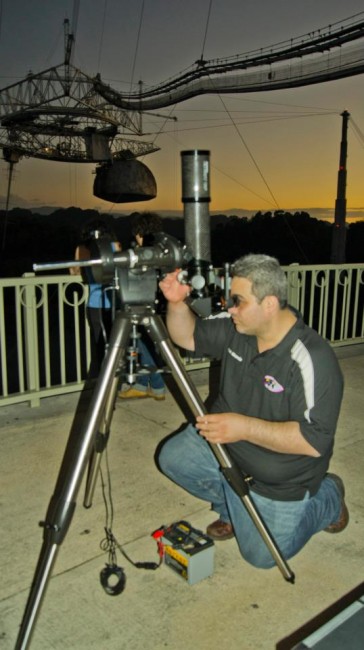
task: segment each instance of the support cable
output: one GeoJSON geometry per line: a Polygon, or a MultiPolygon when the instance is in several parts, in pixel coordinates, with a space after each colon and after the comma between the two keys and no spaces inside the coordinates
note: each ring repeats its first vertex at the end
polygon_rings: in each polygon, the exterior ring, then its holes
{"type": "MultiPolygon", "coordinates": [[[[169,119],[171,119],[173,113],[176,108],[177,104],[174,104],[169,112],[160,128],[156,134],[153,140],[153,145],[161,134],[164,133],[164,128],[169,119]]],[[[209,5],[207,18],[206,23],[204,36],[201,54],[200,60],[203,61],[204,52],[206,41],[211,10],[212,4],[212,0],[210,0],[209,5]]],[[[174,120],[177,121],[177,118],[174,120]]],[[[143,3],[144,6],[144,0],[143,3]]]]}
{"type": "Polygon", "coordinates": [[[11,189],[14,167],[14,162],[10,161],[8,169],[8,175],[7,192],[6,199],[5,216],[3,225],[2,240],[1,249],[3,253],[5,251],[7,231],[8,220],[9,214],[9,206],[11,193],[11,189]]]}
{"type": "Polygon", "coordinates": [[[132,67],[131,79],[130,84],[130,91],[131,93],[132,89],[134,78],[135,69],[138,52],[140,39],[141,29],[142,27],[144,10],[145,0],[143,0],[141,10],[139,24],[137,38],[134,56],[132,67]]]}
{"type": "Polygon", "coordinates": [[[363,147],[364,145],[364,134],[359,127],[355,122],[351,116],[350,122],[349,123],[349,127],[351,126],[357,138],[360,142],[363,147]]]}
{"type": "Polygon", "coordinates": [[[2,0],[0,0],[0,39],[1,41],[2,31],[2,26],[3,8],[3,4],[2,0]]]}
{"type": "Polygon", "coordinates": [[[104,7],[102,21],[101,33],[99,49],[98,56],[97,65],[97,69],[99,73],[100,71],[101,64],[101,60],[103,45],[103,41],[105,28],[105,24],[107,11],[107,6],[108,0],[104,0],[104,7]]]}
{"type": "Polygon", "coordinates": [[[217,94],[233,126],[237,133],[239,138],[246,150],[257,171],[268,191],[274,203],[279,210],[280,208],[279,204],[274,195],[261,169],[258,164],[242,134],[238,128],[220,93],[217,94]]]}
{"type": "Polygon", "coordinates": [[[75,43],[76,39],[78,25],[78,21],[80,4],[80,0],[74,0],[73,6],[72,19],[71,28],[71,32],[73,39],[73,43],[75,43]]]}
{"type": "MultiPolygon", "coordinates": [[[[218,91],[217,93],[218,97],[223,105],[226,112],[239,137],[249,156],[265,185],[278,210],[280,210],[280,207],[262,171],[259,166],[246,142],[236,124],[223,99],[218,91]]],[[[285,217],[285,222],[297,246],[307,263],[309,262],[308,258],[306,254],[287,219],[285,217]]]]}
{"type": "Polygon", "coordinates": [[[204,60],[204,53],[207,35],[209,22],[212,4],[212,0],[210,0],[206,24],[205,31],[202,48],[200,60],[201,64],[204,60]]]}

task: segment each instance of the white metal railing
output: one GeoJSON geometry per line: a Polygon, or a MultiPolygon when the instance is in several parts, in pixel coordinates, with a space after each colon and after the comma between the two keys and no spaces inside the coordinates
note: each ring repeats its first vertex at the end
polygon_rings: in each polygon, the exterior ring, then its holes
{"type": "Polygon", "coordinates": [[[301,312],[306,323],[316,330],[334,346],[340,346],[363,342],[364,332],[364,264],[354,264],[330,265],[307,265],[302,266],[294,265],[283,267],[288,275],[289,303],[294,306],[301,312]]]}
{"type": "MultiPolygon", "coordinates": [[[[32,407],[39,405],[40,398],[82,390],[90,359],[90,337],[86,314],[88,287],[84,285],[80,276],[58,275],[37,277],[32,273],[19,278],[0,279],[0,406],[28,401],[32,407]]],[[[306,323],[315,329],[334,346],[364,343],[364,264],[301,266],[293,264],[284,268],[288,278],[289,292],[289,302],[301,312],[306,323]]],[[[188,360],[186,365],[190,368],[206,366],[208,362],[188,360]]]]}
{"type": "Polygon", "coordinates": [[[80,276],[58,275],[41,277],[30,273],[20,278],[0,279],[0,360],[1,364],[0,405],[29,401],[32,406],[39,405],[39,398],[81,390],[85,379],[90,359],[90,337],[85,310],[88,294],[88,286],[84,285],[80,276]]]}

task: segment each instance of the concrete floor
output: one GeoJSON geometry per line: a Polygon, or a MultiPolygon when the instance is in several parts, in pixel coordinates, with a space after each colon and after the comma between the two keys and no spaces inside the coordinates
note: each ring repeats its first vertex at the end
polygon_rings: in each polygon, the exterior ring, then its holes
{"type": "MultiPolygon", "coordinates": [[[[349,527],[339,535],[319,534],[288,564],[297,577],[294,585],[285,581],[277,567],[268,571],[254,569],[242,560],[234,540],[216,544],[213,575],[191,586],[164,564],[156,572],[135,568],[117,551],[117,561],[126,572],[126,587],[121,595],[110,597],[100,586],[99,575],[108,558],[100,548],[106,517],[100,482],[97,486],[92,509],[82,508],[84,489],[82,484],[77,500],[77,508],[65,540],[61,545],[30,645],[33,650],[151,650],[196,648],[200,650],[273,650],[278,642],[351,590],[364,580],[363,554],[364,546],[364,483],[363,388],[364,382],[363,345],[338,353],[345,378],[346,386],[331,469],[344,479],[351,519],[349,527]]],[[[1,467],[1,515],[0,650],[10,650],[14,647],[42,543],[42,532],[37,523],[44,518],[54,488],[79,396],[70,395],[43,401],[37,410],[24,405],[0,408],[1,467]]],[[[170,392],[165,402],[148,401],[117,403],[108,448],[114,511],[113,534],[133,561],[157,561],[156,543],[150,535],[156,528],[183,519],[202,531],[214,517],[207,504],[185,493],[160,474],[154,464],[154,453],[158,442],[185,421],[186,415],[170,392]]],[[[203,398],[208,394],[207,371],[192,371],[192,376],[203,398]]]]}

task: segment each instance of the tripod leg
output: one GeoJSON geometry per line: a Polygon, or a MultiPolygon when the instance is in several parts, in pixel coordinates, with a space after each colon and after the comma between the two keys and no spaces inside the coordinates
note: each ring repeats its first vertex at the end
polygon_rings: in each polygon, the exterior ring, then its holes
{"type": "Polygon", "coordinates": [[[108,351],[103,362],[100,373],[84,422],[79,430],[71,430],[53,495],[51,498],[45,520],[41,525],[44,529],[42,546],[16,644],[15,650],[22,650],[28,647],[36,620],[48,582],[57,554],[58,549],[66,534],[76,506],[76,498],[105,408],[110,391],[121,359],[129,338],[131,325],[129,319],[119,312],[115,319],[111,333],[108,351]]]}
{"type": "Polygon", "coordinates": [[[97,479],[103,452],[107,445],[110,432],[110,426],[113,414],[118,386],[119,380],[117,376],[115,376],[109,393],[100,426],[95,438],[95,442],[89,462],[86,483],[84,499],[83,504],[86,509],[91,507],[97,479]]]}
{"type": "MultiPolygon", "coordinates": [[[[258,512],[249,495],[249,490],[247,484],[238,468],[234,465],[224,445],[218,444],[209,444],[220,465],[221,470],[230,485],[241,499],[283,576],[288,581],[293,584],[295,577],[280,552],[275,542],[258,512]]],[[[158,345],[161,352],[193,414],[198,415],[204,415],[207,411],[195,387],[191,381],[170,339],[166,328],[160,317],[155,315],[150,317],[150,324],[146,327],[154,343],[158,345]]]]}

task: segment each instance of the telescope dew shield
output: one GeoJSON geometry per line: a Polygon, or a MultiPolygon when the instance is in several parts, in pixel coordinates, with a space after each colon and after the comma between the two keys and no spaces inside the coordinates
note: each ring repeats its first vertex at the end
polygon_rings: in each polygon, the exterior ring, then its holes
{"type": "Polygon", "coordinates": [[[186,245],[194,257],[196,262],[203,263],[210,263],[211,256],[210,235],[209,209],[210,195],[210,164],[209,162],[210,152],[205,150],[190,150],[181,152],[182,170],[182,201],[184,205],[185,240],[186,245]]]}

